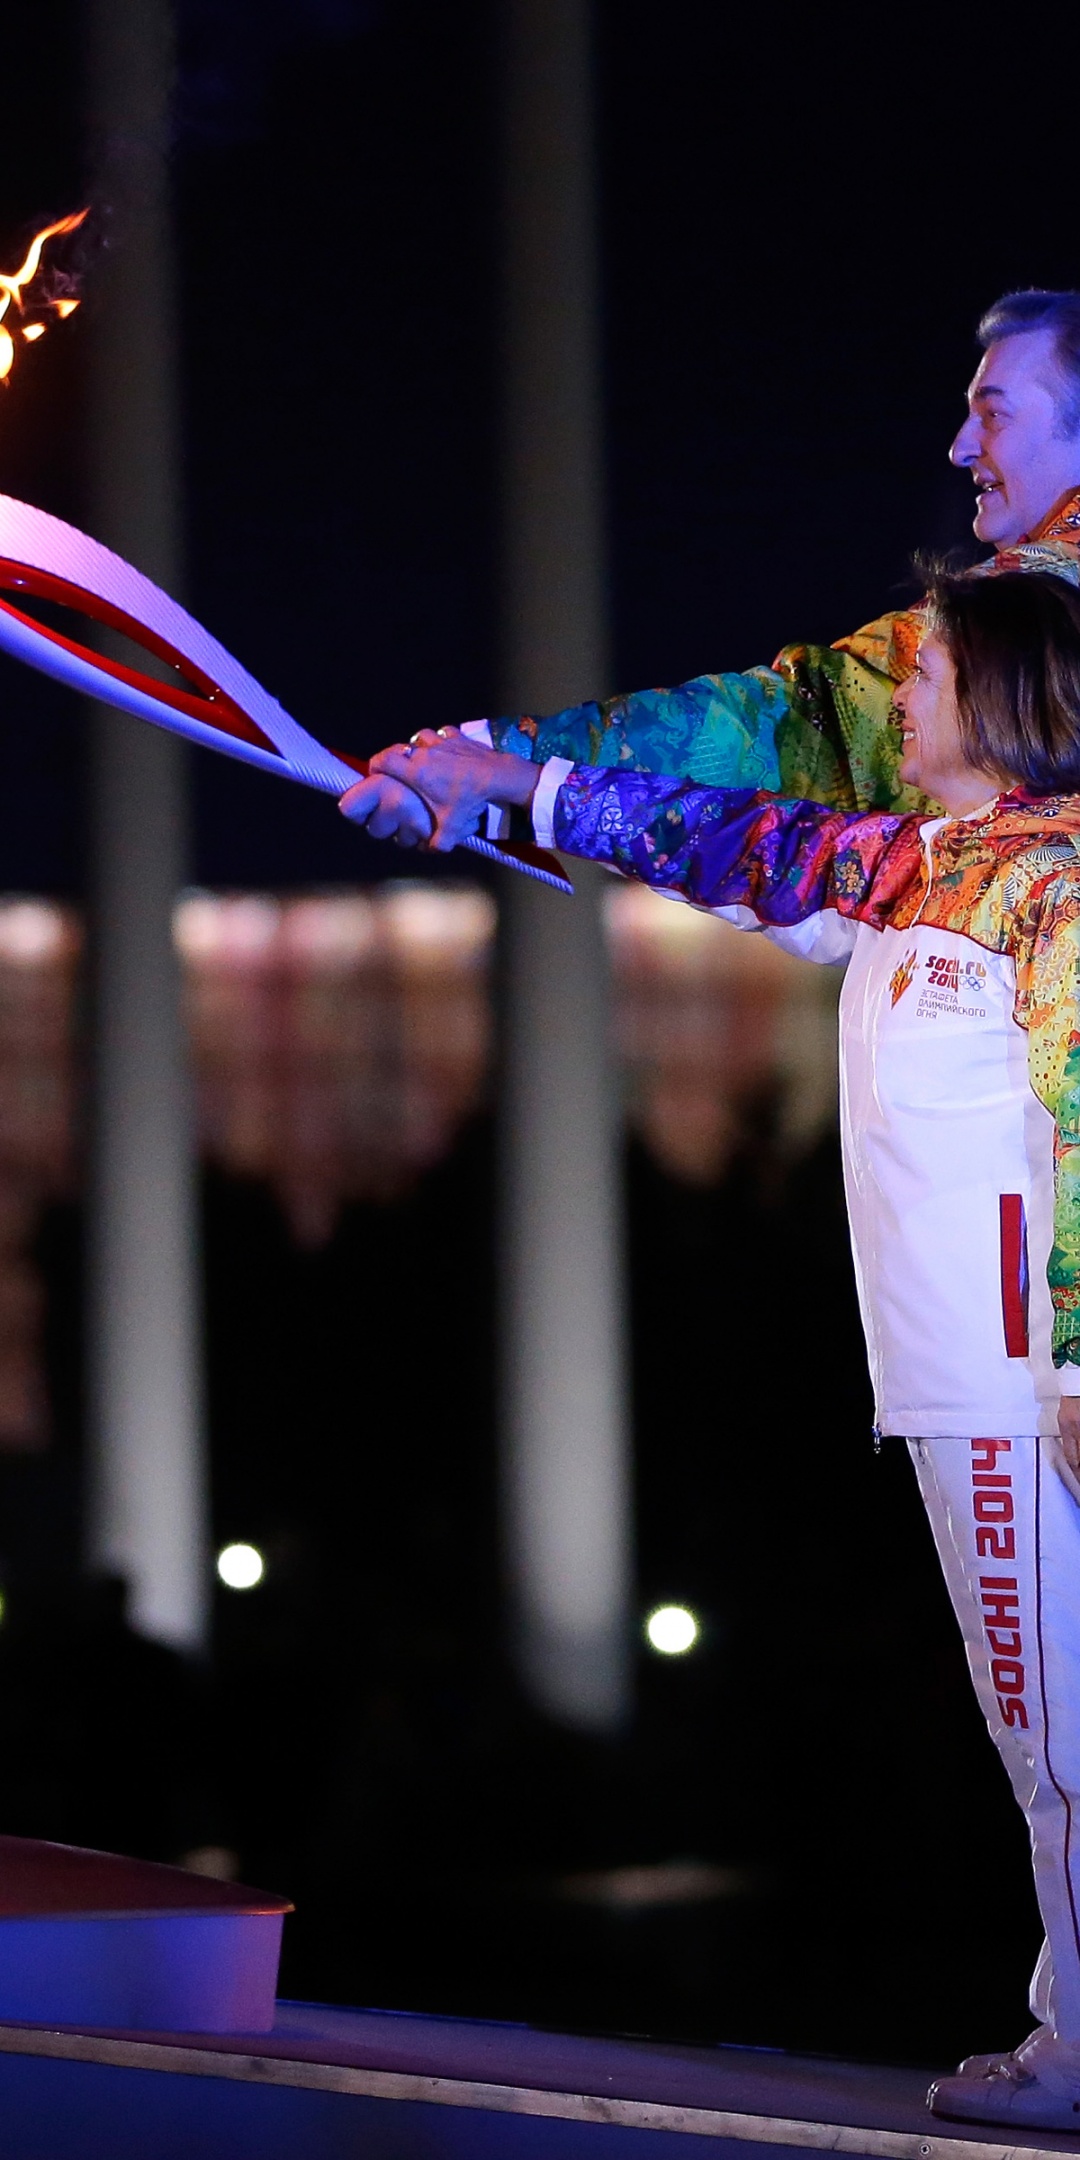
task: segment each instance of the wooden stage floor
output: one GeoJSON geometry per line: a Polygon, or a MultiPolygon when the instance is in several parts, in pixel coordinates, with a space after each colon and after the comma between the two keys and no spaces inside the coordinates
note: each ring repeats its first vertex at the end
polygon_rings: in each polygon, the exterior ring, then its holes
{"type": "Polygon", "coordinates": [[[1080,2137],[1030,2133],[1019,2146],[1003,2131],[937,2123],[924,2108],[929,2071],[881,2068],[767,2051],[574,2037],[510,2025],[282,2003],[273,2033],[264,2036],[142,2035],[0,2025],[0,2151],[6,2160],[225,2160],[345,2160],[674,2160],[690,2160],[695,2152],[736,2160],[826,2150],[889,2160],[1023,2160],[1026,2154],[1061,2153],[1080,2160],[1080,2137]]]}

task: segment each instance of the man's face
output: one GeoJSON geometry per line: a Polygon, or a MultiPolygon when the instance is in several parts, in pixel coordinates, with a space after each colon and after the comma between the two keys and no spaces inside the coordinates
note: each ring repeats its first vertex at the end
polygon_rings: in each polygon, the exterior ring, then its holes
{"type": "Polygon", "coordinates": [[[1042,329],[1013,335],[992,345],[986,352],[968,391],[969,415],[950,449],[951,462],[970,471],[979,492],[974,527],[976,536],[1000,549],[1013,545],[1039,525],[1062,497],[1080,485],[1080,434],[1067,438],[1060,433],[1060,405],[1065,391],[1056,366],[1054,332],[1042,329]]]}

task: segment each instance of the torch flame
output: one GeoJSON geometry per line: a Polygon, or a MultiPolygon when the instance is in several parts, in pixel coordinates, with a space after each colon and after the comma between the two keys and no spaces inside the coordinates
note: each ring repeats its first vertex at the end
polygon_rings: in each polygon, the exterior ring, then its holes
{"type": "MultiPolygon", "coordinates": [[[[6,380],[11,371],[15,356],[15,346],[9,330],[3,320],[13,301],[21,314],[25,305],[23,288],[31,284],[39,271],[44,246],[52,238],[72,232],[82,225],[88,213],[83,209],[45,227],[35,235],[18,270],[10,274],[0,272],[0,381],[6,380]]],[[[65,298],[48,302],[60,318],[70,315],[78,305],[77,299],[65,298]]],[[[46,327],[42,322],[25,325],[22,336],[31,342],[43,335],[46,327]]]]}

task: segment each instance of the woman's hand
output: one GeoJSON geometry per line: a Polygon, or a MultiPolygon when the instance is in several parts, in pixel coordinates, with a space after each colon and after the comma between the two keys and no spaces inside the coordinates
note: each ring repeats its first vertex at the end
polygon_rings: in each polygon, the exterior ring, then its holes
{"type": "Polygon", "coordinates": [[[1059,1399],[1059,1433],[1065,1458],[1073,1472],[1080,1476],[1080,1396],[1064,1395],[1059,1399]]]}
{"type": "Polygon", "coordinates": [[[346,817],[366,828],[374,839],[392,838],[402,847],[426,847],[433,831],[434,816],[419,794],[412,788],[385,775],[375,774],[362,779],[340,798],[339,807],[346,817]]]}
{"type": "MultiPolygon", "coordinates": [[[[489,804],[527,807],[531,801],[541,769],[523,758],[489,749],[462,735],[456,728],[437,731],[422,729],[408,745],[395,745],[371,759],[371,776],[384,776],[417,791],[431,810],[434,826],[428,845],[434,850],[447,852],[476,831],[489,804]]],[[[351,789],[340,804],[346,815],[354,814],[348,806],[359,791],[351,789]]]]}

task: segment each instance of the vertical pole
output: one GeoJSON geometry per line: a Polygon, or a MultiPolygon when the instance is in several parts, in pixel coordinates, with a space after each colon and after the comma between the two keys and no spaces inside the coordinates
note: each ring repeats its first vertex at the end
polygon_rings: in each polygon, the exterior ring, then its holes
{"type": "MultiPolygon", "coordinates": [[[[186,1047],[171,919],[186,860],[186,752],[175,740],[105,707],[94,714],[91,822],[94,999],[88,1264],[89,1415],[88,1561],[128,1578],[131,1620],[140,1631],[187,1651],[204,1647],[208,1614],[206,1480],[203,1439],[195,1173],[186,1047]]],[[[96,196],[112,221],[104,270],[95,288],[89,423],[91,526],[97,536],[173,593],[181,583],[179,435],[175,317],[167,158],[174,41],[170,0],[84,0],[89,108],[96,196]]]]}
{"type": "MultiPolygon", "coordinates": [[[[609,1056],[609,988],[601,909],[602,874],[576,871],[574,902],[520,879],[505,886],[501,1233],[504,1528],[520,1670],[537,1703],[562,1722],[600,1733],[617,1729],[630,1709],[631,1542],[618,1099],[609,1056]]],[[[588,0],[503,0],[506,205],[504,515],[504,695],[509,709],[545,710],[602,691],[607,681],[596,229],[588,0]]]]}

